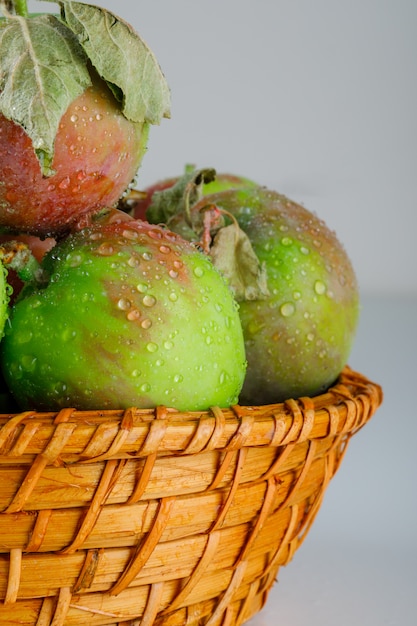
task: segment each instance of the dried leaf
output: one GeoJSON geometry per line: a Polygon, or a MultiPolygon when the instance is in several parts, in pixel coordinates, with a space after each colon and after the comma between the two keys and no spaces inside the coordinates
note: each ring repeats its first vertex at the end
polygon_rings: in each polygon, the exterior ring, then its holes
{"type": "Polygon", "coordinates": [[[205,183],[211,182],[215,179],[216,173],[213,168],[196,169],[187,167],[185,173],[170,187],[153,193],[152,200],[147,210],[146,215],[147,220],[154,224],[163,223],[170,224],[171,219],[180,215],[186,220],[190,221],[190,209],[202,198],[202,188],[205,183]]]}
{"type": "Polygon", "coordinates": [[[237,301],[264,299],[270,295],[267,284],[267,279],[265,267],[259,261],[245,232],[239,227],[237,223],[233,223],[220,229],[215,236],[210,251],[213,262],[217,268],[226,278],[237,301]]]}
{"type": "Polygon", "coordinates": [[[29,136],[43,168],[44,173],[50,173],[55,138],[61,118],[71,102],[82,93],[92,83],[86,64],[86,57],[72,33],[53,15],[41,15],[27,19],[13,15],[0,20],[0,112],[7,118],[21,125],[29,136]]]}
{"type": "Polygon", "coordinates": [[[135,122],[147,122],[158,125],[163,117],[170,117],[170,93],[166,80],[152,51],[129,24],[109,11],[99,7],[68,0],[60,0],[62,19],[75,35],[97,72],[108,84],[122,104],[122,111],[127,118],[135,122]]]}
{"type": "Polygon", "coordinates": [[[53,158],[55,138],[61,118],[70,104],[92,84],[88,66],[92,65],[109,86],[121,104],[121,109],[125,116],[133,122],[147,122],[159,125],[162,117],[170,117],[170,93],[164,76],[152,52],[130,25],[102,8],[77,2],[62,0],[57,2],[61,7],[61,17],[51,14],[43,14],[23,17],[5,12],[6,17],[0,19],[0,114],[22,126],[30,138],[41,165],[44,176],[52,174],[51,165],[53,158]]]}

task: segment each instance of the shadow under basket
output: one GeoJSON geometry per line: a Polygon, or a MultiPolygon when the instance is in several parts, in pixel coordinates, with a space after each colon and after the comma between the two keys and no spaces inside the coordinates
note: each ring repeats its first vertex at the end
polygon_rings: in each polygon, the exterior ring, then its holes
{"type": "Polygon", "coordinates": [[[382,401],[381,387],[346,367],[335,385],[323,395],[264,406],[244,406],[185,413],[162,407],[152,410],[77,411],[69,408],[53,413],[27,412],[0,416],[0,623],[33,626],[123,625],[138,626],[229,626],[242,624],[262,608],[280,567],[288,563],[305,537],[319,509],[325,490],[340,464],[351,436],[369,420],[382,401]]]}

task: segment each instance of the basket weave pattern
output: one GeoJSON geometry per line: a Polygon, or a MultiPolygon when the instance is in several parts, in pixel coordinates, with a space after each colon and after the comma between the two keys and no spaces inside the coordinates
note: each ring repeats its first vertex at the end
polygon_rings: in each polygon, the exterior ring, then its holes
{"type": "Polygon", "coordinates": [[[368,421],[383,400],[381,388],[347,367],[337,382],[326,394],[263,407],[234,407],[195,413],[180,413],[170,409],[81,412],[69,408],[56,413],[27,412],[0,418],[0,624],[16,623],[31,626],[127,625],[132,626],[239,626],[262,608],[280,567],[288,563],[306,535],[321,504],[327,486],[340,464],[350,437],[368,421]]]}

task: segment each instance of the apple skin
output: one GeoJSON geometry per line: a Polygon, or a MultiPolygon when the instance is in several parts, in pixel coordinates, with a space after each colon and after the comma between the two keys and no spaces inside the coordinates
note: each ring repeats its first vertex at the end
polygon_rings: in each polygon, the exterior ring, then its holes
{"type": "Polygon", "coordinates": [[[55,142],[54,158],[52,164],[54,174],[47,177],[42,175],[41,168],[30,139],[22,127],[0,115],[0,228],[19,233],[26,233],[43,237],[55,237],[70,230],[72,224],[82,216],[108,206],[114,206],[134,179],[146,149],[149,127],[148,123],[135,123],[128,120],[122,113],[118,103],[104,81],[93,75],[93,84],[73,101],[61,119],[55,142]]]}
{"type": "Polygon", "coordinates": [[[269,404],[303,396],[313,396],[323,392],[334,382],[347,362],[356,332],[360,304],[357,280],[348,255],[333,231],[313,213],[279,193],[264,188],[232,190],[206,196],[194,207],[195,211],[208,202],[232,214],[249,237],[253,248],[261,263],[265,265],[270,295],[266,299],[239,302],[239,312],[243,329],[248,367],[240,399],[243,404],[269,404]]]}

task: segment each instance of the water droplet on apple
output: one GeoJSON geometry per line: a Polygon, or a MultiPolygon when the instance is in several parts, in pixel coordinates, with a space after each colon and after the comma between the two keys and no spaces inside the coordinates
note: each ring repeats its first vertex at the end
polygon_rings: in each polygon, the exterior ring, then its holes
{"type": "Polygon", "coordinates": [[[142,301],[145,307],[153,307],[156,303],[156,298],[153,296],[149,294],[148,294],[146,295],[145,295],[142,301]]]}
{"type": "Polygon", "coordinates": [[[59,184],[58,187],[63,190],[68,188],[70,183],[70,179],[69,177],[65,177],[59,184]]]}
{"type": "Polygon", "coordinates": [[[124,229],[122,234],[124,238],[125,238],[129,240],[134,240],[138,238],[138,232],[132,229],[124,229]]]}
{"type": "Polygon", "coordinates": [[[138,267],[140,263],[138,258],[133,256],[129,258],[127,263],[128,263],[129,266],[133,268],[138,267]]]}
{"type": "Polygon", "coordinates": [[[314,286],[314,290],[316,294],[321,295],[325,294],[326,290],[326,286],[324,282],[320,280],[316,280],[314,286]]]}
{"type": "Polygon", "coordinates": [[[225,371],[224,370],[220,373],[219,380],[220,385],[224,385],[230,378],[229,374],[225,371]]]}
{"type": "Polygon", "coordinates": [[[16,336],[17,342],[21,344],[27,343],[32,339],[33,335],[32,331],[29,329],[22,329],[16,336]]]}
{"type": "Polygon", "coordinates": [[[114,249],[112,245],[108,242],[103,242],[99,247],[97,251],[100,255],[105,256],[110,256],[114,253],[114,249]]]}
{"type": "Polygon", "coordinates": [[[140,312],[136,309],[130,309],[127,314],[126,316],[129,321],[135,321],[140,318],[140,312]]]}
{"type": "Polygon", "coordinates": [[[158,230],[148,230],[147,233],[149,237],[155,240],[161,239],[162,237],[162,233],[158,230]]]}
{"type": "Polygon", "coordinates": [[[130,309],[131,307],[131,301],[126,298],[120,298],[118,301],[117,305],[120,310],[126,311],[130,309]]]}
{"type": "Polygon", "coordinates": [[[199,267],[194,268],[194,275],[199,278],[200,276],[201,278],[204,274],[204,270],[202,268],[198,266],[199,267]]]}
{"type": "Polygon", "coordinates": [[[291,302],[287,302],[283,304],[282,304],[280,308],[280,313],[285,317],[289,317],[294,314],[295,310],[295,305],[291,302]]]}
{"type": "Polygon", "coordinates": [[[74,329],[70,328],[66,328],[63,332],[61,336],[63,341],[67,342],[73,340],[77,336],[77,332],[74,329]]]}
{"type": "Polygon", "coordinates": [[[67,255],[66,259],[69,267],[75,268],[80,266],[82,264],[83,258],[81,254],[75,252],[67,255]]]}
{"type": "Polygon", "coordinates": [[[31,355],[23,355],[21,359],[21,363],[24,370],[24,371],[29,372],[34,372],[36,368],[36,366],[37,360],[35,356],[31,355]]]}

